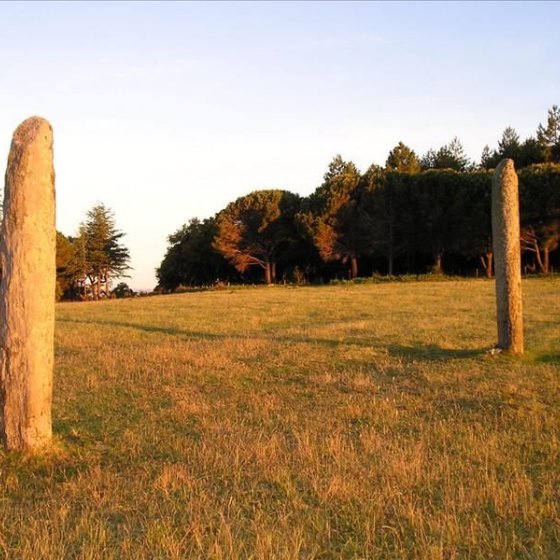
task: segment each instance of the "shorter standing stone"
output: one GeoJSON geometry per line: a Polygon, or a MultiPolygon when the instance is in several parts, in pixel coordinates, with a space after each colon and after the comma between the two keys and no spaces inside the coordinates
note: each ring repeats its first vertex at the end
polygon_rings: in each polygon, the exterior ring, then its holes
{"type": "Polygon", "coordinates": [[[517,354],[522,354],[524,350],[521,277],[520,230],[518,180],[512,159],[503,159],[495,169],[492,182],[492,227],[496,285],[498,348],[517,354]]]}
{"type": "Polygon", "coordinates": [[[0,287],[0,430],[5,449],[29,452],[33,452],[49,446],[52,436],[51,413],[54,343],[55,258],[56,244],[54,175],[52,146],[53,138],[51,125],[43,118],[33,117],[23,122],[14,133],[5,178],[4,207],[0,245],[2,276],[0,287]]]}

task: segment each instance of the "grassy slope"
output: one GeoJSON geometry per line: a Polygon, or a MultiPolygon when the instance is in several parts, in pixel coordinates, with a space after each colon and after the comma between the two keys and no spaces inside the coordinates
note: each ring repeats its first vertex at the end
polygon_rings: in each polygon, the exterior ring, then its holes
{"type": "Polygon", "coordinates": [[[50,458],[26,459],[0,454],[0,557],[19,558],[425,558],[560,558],[560,280],[528,280],[524,285],[527,356],[519,360],[485,354],[495,340],[493,284],[485,281],[324,287],[229,290],[96,304],[63,304],[58,306],[54,425],[60,451],[50,458]]]}

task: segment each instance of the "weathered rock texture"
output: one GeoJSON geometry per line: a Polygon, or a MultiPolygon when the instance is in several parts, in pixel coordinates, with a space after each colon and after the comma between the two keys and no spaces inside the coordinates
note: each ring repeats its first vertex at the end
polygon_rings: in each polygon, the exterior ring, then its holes
{"type": "Polygon", "coordinates": [[[54,174],[52,144],[52,128],[47,121],[38,117],[32,117],[23,122],[14,133],[9,155],[5,179],[4,208],[0,246],[2,277],[0,288],[0,347],[1,357],[0,380],[0,428],[6,449],[32,452],[48,446],[52,436],[51,413],[53,361],[54,356],[55,251],[56,247],[54,174]]]}
{"type": "Polygon", "coordinates": [[[524,349],[521,278],[520,227],[518,185],[518,180],[512,159],[504,159],[497,166],[494,173],[492,185],[492,226],[496,284],[498,341],[498,347],[516,354],[522,354],[524,349]]]}

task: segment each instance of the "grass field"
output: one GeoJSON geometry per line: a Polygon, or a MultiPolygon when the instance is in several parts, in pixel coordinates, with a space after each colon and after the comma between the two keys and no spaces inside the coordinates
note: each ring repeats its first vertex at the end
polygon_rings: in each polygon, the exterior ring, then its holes
{"type": "Polygon", "coordinates": [[[55,392],[53,410],[57,450],[52,456],[32,459],[0,453],[0,557],[34,559],[213,558],[304,559],[318,558],[455,559],[560,559],[560,279],[524,281],[527,355],[520,359],[486,353],[496,340],[493,283],[489,281],[237,289],[95,303],[57,305],[55,392]]]}

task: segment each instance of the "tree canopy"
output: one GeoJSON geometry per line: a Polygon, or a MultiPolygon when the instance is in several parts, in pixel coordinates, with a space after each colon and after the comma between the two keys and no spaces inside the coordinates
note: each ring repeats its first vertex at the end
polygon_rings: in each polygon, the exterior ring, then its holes
{"type": "Polygon", "coordinates": [[[469,158],[466,155],[462,144],[456,136],[448,144],[443,146],[436,151],[431,149],[424,155],[421,162],[424,169],[451,169],[457,171],[466,171],[470,164],[469,158]]]}
{"type": "Polygon", "coordinates": [[[201,286],[232,279],[239,280],[235,269],[225,260],[223,256],[214,250],[213,245],[214,239],[218,231],[215,217],[202,220],[194,218],[168,237],[169,246],[160,266],[156,271],[159,287],[165,290],[174,290],[181,286],[201,286]]]}
{"type": "Polygon", "coordinates": [[[214,217],[203,221],[193,220],[169,237],[170,245],[158,271],[159,286],[165,289],[174,289],[181,285],[208,284],[219,279],[238,281],[255,281],[254,270],[263,269],[265,282],[273,283],[279,278],[318,281],[376,273],[398,274],[436,272],[492,275],[493,263],[490,212],[491,170],[504,157],[513,158],[519,173],[523,260],[524,270],[548,273],[560,267],[560,166],[553,161],[560,134],[560,110],[553,105],[545,124],[538,125],[535,135],[522,140],[512,125],[505,128],[495,148],[485,147],[479,164],[470,161],[457,137],[437,150],[431,149],[419,160],[414,150],[400,142],[390,151],[383,167],[372,163],[362,175],[354,163],[337,155],[330,162],[320,185],[308,196],[302,198],[283,190],[255,191],[231,203],[214,217]]]}
{"type": "Polygon", "coordinates": [[[415,152],[400,141],[390,152],[385,164],[386,171],[395,171],[403,173],[417,173],[421,171],[421,163],[415,152]]]}
{"type": "Polygon", "coordinates": [[[358,257],[366,252],[370,242],[370,234],[371,229],[367,214],[360,200],[364,190],[360,182],[361,176],[353,162],[343,160],[338,154],[330,163],[322,184],[309,198],[303,210],[299,215],[299,220],[306,228],[313,240],[321,257],[326,261],[340,261],[349,265],[349,274],[353,279],[358,273],[358,257]]]}
{"type": "Polygon", "coordinates": [[[67,237],[59,233],[57,237],[57,269],[59,296],[67,298],[98,299],[110,296],[112,280],[126,276],[127,271],[131,269],[129,264],[130,257],[128,248],[122,244],[121,239],[125,234],[116,228],[114,213],[101,202],[87,212],[85,221],[81,224],[76,237],[67,237]]]}
{"type": "Polygon", "coordinates": [[[299,196],[284,190],[273,189],[255,191],[234,201],[218,214],[216,220],[217,232],[212,246],[220,253],[242,274],[250,267],[257,266],[264,270],[266,283],[271,284],[276,282],[277,265],[283,254],[294,240],[296,235],[293,218],[299,207],[300,200],[299,196]]]}
{"type": "Polygon", "coordinates": [[[548,113],[546,126],[539,124],[537,131],[537,140],[542,147],[545,155],[545,161],[550,162],[560,162],[560,109],[557,105],[553,105],[549,110],[548,113]]]}

